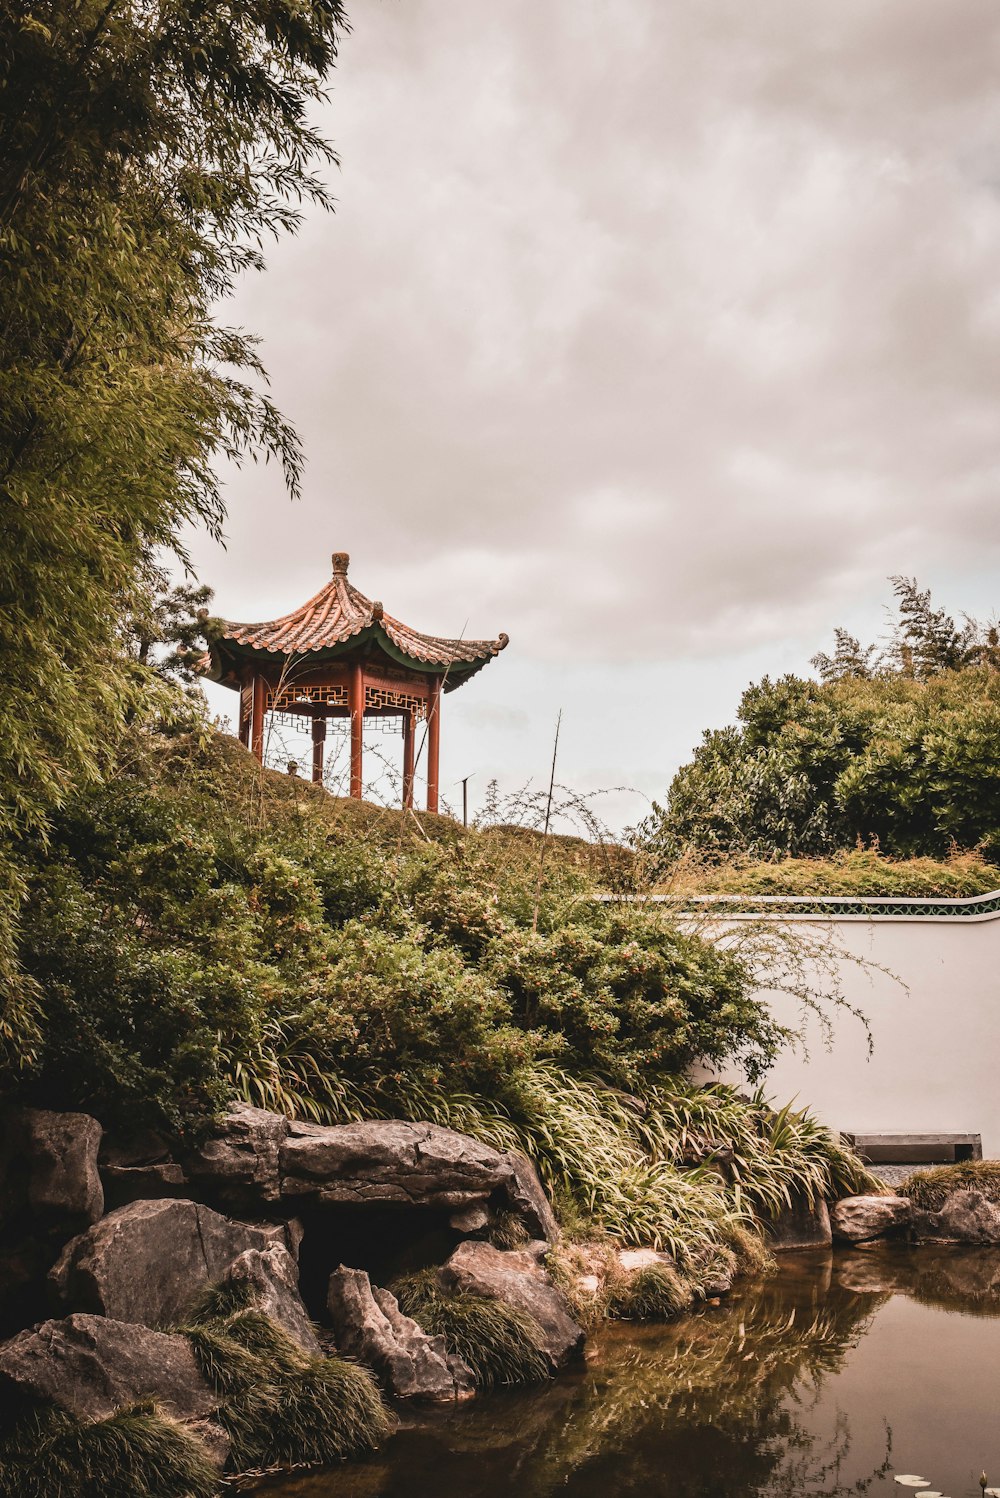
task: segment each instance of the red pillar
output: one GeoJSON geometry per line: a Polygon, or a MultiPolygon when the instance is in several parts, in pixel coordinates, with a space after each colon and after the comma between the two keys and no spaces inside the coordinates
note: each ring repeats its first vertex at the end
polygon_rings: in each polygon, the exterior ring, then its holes
{"type": "Polygon", "coordinates": [[[264,756],[264,718],[267,684],[262,676],[255,674],[252,685],[250,748],[261,764],[264,756]]]}
{"type": "Polygon", "coordinates": [[[441,679],[435,676],[431,683],[431,692],[428,711],[428,753],[427,776],[427,811],[435,814],[438,810],[439,790],[440,717],[441,679]]]}
{"type": "Polygon", "coordinates": [[[403,804],[404,809],[412,808],[414,799],[414,733],[415,725],[414,714],[408,710],[403,713],[403,804]]]}
{"type": "Polygon", "coordinates": [[[253,690],[253,678],[241,681],[239,696],[239,738],[244,747],[249,747],[250,739],[253,690]]]}
{"type": "Polygon", "coordinates": [[[350,796],[354,799],[361,799],[363,790],[363,731],[365,700],[365,688],[363,666],[359,663],[355,663],[352,668],[348,692],[351,721],[351,751],[350,796]]]}
{"type": "Polygon", "coordinates": [[[324,745],[327,727],[325,718],[317,716],[312,719],[312,781],[316,784],[322,784],[323,779],[324,745]]]}

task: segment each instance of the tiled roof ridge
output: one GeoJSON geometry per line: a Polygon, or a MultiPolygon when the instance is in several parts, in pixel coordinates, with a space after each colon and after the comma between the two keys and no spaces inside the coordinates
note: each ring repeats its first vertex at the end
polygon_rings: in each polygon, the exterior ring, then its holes
{"type": "Polygon", "coordinates": [[[509,641],[505,633],[494,640],[467,640],[425,635],[385,613],[381,602],[371,601],[347,580],[348,555],[341,553],[333,554],[333,576],[316,594],[296,609],[276,620],[250,623],[223,620],[219,638],[274,653],[289,654],[327,648],[345,642],[371,626],[379,624],[392,644],[406,655],[428,664],[443,665],[460,661],[471,663],[497,655],[509,641]]]}

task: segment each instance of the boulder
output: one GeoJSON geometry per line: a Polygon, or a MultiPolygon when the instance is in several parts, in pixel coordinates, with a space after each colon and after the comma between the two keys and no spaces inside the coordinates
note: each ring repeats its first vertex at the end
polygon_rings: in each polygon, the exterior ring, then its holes
{"type": "MultiPolygon", "coordinates": [[[[240,1104],[226,1113],[212,1138],[181,1161],[192,1195],[229,1210],[251,1212],[272,1207],[279,1202],[360,1207],[389,1204],[445,1210],[476,1227],[459,1226],[458,1231],[482,1231],[494,1211],[511,1210],[523,1223],[528,1236],[555,1242],[559,1231],[543,1187],[531,1162],[517,1151],[501,1153],[466,1136],[433,1124],[378,1120],[331,1126],[288,1121],[277,1114],[240,1104]]],[[[108,1169],[149,1167],[166,1161],[108,1158],[108,1169]]],[[[179,1184],[165,1172],[150,1181],[159,1196],[179,1184]]],[[[116,1174],[116,1189],[127,1189],[127,1179],[116,1174]]]]}
{"type": "Polygon", "coordinates": [[[486,1145],[436,1125],[398,1121],[371,1121],[330,1127],[293,1122],[280,1152],[282,1195],[330,1204],[360,1205],[389,1203],[454,1210],[485,1200],[512,1180],[512,1169],[505,1157],[486,1145]]]}
{"type": "Polygon", "coordinates": [[[901,1234],[909,1227],[912,1211],[909,1198],[890,1195],[861,1195],[839,1199],[829,1213],[833,1238],[839,1242],[860,1243],[901,1234]]]}
{"type": "Polygon", "coordinates": [[[11,1145],[17,1157],[16,1168],[24,1174],[27,1210],[36,1225],[43,1227],[64,1223],[73,1231],[97,1221],[104,1211],[104,1195],[98,1167],[98,1153],[102,1136],[102,1127],[94,1118],[82,1113],[59,1113],[36,1109],[20,1109],[11,1120],[11,1145]]]}
{"type": "Polygon", "coordinates": [[[447,1353],[444,1337],[427,1335],[417,1323],[403,1314],[391,1292],[372,1287],[366,1272],[341,1266],[331,1275],[328,1293],[328,1307],[339,1350],[372,1367],[390,1396],[403,1399],[413,1398],[451,1402],[471,1398],[476,1391],[472,1370],[460,1359],[447,1353]]]}
{"type": "Polygon", "coordinates": [[[322,1357],[323,1350],[299,1293],[297,1268],[294,1260],[285,1247],[273,1242],[266,1250],[248,1249],[234,1259],[225,1276],[225,1283],[246,1287],[250,1303],[284,1329],[309,1357],[322,1357]]]}
{"type": "Polygon", "coordinates": [[[169,1414],[180,1420],[206,1420],[218,1402],[199,1370],[188,1339],[101,1316],[78,1314],[62,1320],[49,1320],[0,1345],[0,1390],[16,1391],[54,1404],[84,1420],[106,1419],[118,1408],[150,1397],[169,1414]]]}
{"type": "Polygon", "coordinates": [[[116,1210],[69,1243],[50,1274],[50,1284],[60,1305],[68,1310],[93,1312],[124,1321],[162,1327],[183,1319],[201,1288],[222,1279],[235,1260],[248,1249],[267,1249],[272,1237],[267,1229],[230,1220],[204,1206],[189,1200],[139,1201],[116,1210]]]}
{"type": "Polygon", "coordinates": [[[918,1241],[958,1242],[984,1244],[1000,1244],[1000,1206],[992,1202],[978,1190],[955,1190],[947,1196],[937,1212],[914,1210],[913,1227],[918,1241]]]}
{"type": "Polygon", "coordinates": [[[560,1231],[546,1192],[532,1163],[523,1153],[509,1150],[502,1158],[510,1166],[511,1178],[506,1188],[506,1195],[511,1209],[520,1216],[531,1238],[543,1240],[552,1245],[559,1241],[560,1231]]]}
{"type": "Polygon", "coordinates": [[[222,1200],[272,1204],[280,1198],[280,1152],[289,1132],[289,1123],[283,1116],[244,1104],[236,1104],[224,1115],[213,1136],[200,1149],[185,1156],[184,1163],[188,1178],[222,1200]]]}
{"type": "Polygon", "coordinates": [[[519,1261],[520,1254],[498,1250],[488,1243],[469,1240],[460,1245],[437,1274],[443,1288],[450,1293],[464,1292],[503,1302],[529,1315],[537,1324],[541,1333],[541,1345],[554,1369],[562,1366],[582,1350],[585,1338],[583,1330],[571,1317],[565,1299],[553,1285],[525,1268],[519,1261]]]}
{"type": "Polygon", "coordinates": [[[785,1208],[765,1225],[770,1248],[775,1252],[795,1251],[814,1248],[829,1248],[833,1242],[828,1204],[823,1200],[811,1202],[799,1197],[791,1207],[785,1208]]]}

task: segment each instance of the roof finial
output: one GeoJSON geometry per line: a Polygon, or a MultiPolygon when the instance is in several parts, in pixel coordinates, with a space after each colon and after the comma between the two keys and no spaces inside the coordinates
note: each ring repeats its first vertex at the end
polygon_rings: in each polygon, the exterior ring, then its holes
{"type": "Polygon", "coordinates": [[[336,552],[332,554],[332,569],[334,575],[341,574],[346,576],[349,565],[349,554],[344,552],[336,552]]]}

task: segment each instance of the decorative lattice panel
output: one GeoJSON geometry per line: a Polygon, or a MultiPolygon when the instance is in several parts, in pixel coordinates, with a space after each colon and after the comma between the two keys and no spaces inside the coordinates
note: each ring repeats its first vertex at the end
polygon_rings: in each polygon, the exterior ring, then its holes
{"type": "Polygon", "coordinates": [[[297,708],[306,708],[311,704],[348,707],[348,692],[346,686],[340,685],[298,687],[291,685],[280,688],[268,689],[267,704],[268,710],[295,714],[297,708]]]}
{"type": "Polygon", "coordinates": [[[427,705],[426,700],[402,689],[392,689],[380,687],[366,686],[365,711],[393,710],[410,713],[418,719],[426,716],[427,705]]]}

